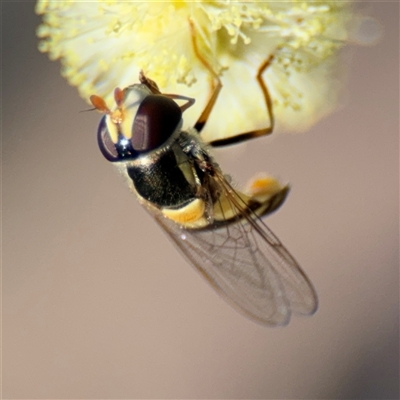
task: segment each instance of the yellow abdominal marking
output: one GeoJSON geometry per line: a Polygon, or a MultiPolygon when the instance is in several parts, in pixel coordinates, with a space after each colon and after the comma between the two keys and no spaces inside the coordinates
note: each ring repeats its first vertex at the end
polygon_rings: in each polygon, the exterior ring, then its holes
{"type": "Polygon", "coordinates": [[[268,176],[264,176],[262,177],[255,178],[249,183],[248,187],[247,192],[251,197],[256,198],[267,196],[271,196],[276,194],[281,191],[283,187],[279,181],[272,177],[268,176]]]}
{"type": "Polygon", "coordinates": [[[184,225],[190,224],[195,222],[199,220],[204,216],[205,208],[205,202],[200,199],[196,199],[184,207],[179,209],[173,209],[163,208],[162,213],[168,218],[179,224],[184,225]]]}

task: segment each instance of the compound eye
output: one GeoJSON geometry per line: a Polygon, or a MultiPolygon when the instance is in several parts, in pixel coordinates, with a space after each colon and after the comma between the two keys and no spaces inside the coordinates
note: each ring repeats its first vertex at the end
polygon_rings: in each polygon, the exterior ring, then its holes
{"type": "Polygon", "coordinates": [[[104,116],[101,120],[99,125],[98,132],[98,144],[101,151],[104,157],[109,161],[113,162],[122,160],[119,154],[115,143],[111,140],[111,136],[107,126],[106,120],[107,116],[104,116]]]}
{"type": "Polygon", "coordinates": [[[141,103],[133,122],[132,129],[132,146],[136,151],[145,152],[153,150],[165,143],[169,139],[176,129],[182,118],[182,111],[175,101],[163,95],[148,95],[141,103]]]}
{"type": "Polygon", "coordinates": [[[112,119],[115,113],[109,113],[101,119],[98,130],[98,145],[104,157],[111,162],[116,162],[135,158],[141,153],[146,153],[159,147],[165,143],[176,130],[182,118],[182,111],[175,101],[163,95],[147,95],[141,101],[135,111],[135,107],[125,108],[122,115],[123,116],[121,124],[116,124],[112,119]]]}

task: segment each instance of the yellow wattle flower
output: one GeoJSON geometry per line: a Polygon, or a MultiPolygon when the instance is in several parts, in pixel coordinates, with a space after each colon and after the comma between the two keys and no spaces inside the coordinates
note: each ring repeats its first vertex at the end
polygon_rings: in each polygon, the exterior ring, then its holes
{"type": "Polygon", "coordinates": [[[352,17],[348,2],[328,1],[233,1],[225,0],[203,1],[149,1],[145,2],[95,1],[70,1],[42,0],[37,3],[36,12],[43,15],[43,22],[37,31],[41,40],[39,48],[53,59],[60,59],[63,65],[62,73],[72,85],[77,86],[81,96],[87,100],[92,93],[101,96],[111,105],[114,87],[125,87],[138,81],[138,73],[142,69],[148,77],[156,81],[163,92],[195,97],[197,103],[184,114],[186,127],[192,125],[199,115],[210,94],[210,75],[194,52],[189,21],[193,22],[197,42],[202,56],[221,77],[223,88],[203,133],[204,140],[213,140],[269,125],[265,102],[255,77],[260,64],[273,53],[275,59],[265,72],[264,78],[273,99],[274,112],[278,127],[296,131],[306,129],[334,107],[339,86],[332,76],[332,70],[339,50],[347,40],[347,26],[352,17]]]}

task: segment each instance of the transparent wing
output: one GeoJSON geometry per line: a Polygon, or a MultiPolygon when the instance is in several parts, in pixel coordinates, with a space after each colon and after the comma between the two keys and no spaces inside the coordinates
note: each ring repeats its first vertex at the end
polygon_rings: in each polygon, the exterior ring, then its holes
{"type": "Polygon", "coordinates": [[[185,229],[160,215],[156,216],[157,221],[179,248],[190,262],[226,300],[242,313],[260,323],[271,326],[286,325],[289,321],[292,314],[309,315],[315,312],[317,307],[317,296],[311,283],[298,264],[268,227],[237,200],[237,195],[232,195],[234,190],[222,175],[217,175],[217,181],[230,200],[231,206],[239,210],[243,217],[238,221],[221,226],[216,224],[206,229],[197,230],[185,229]]]}

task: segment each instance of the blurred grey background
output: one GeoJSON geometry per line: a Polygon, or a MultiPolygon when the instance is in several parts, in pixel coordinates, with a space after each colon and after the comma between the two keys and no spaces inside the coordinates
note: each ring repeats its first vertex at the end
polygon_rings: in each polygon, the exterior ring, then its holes
{"type": "Polygon", "coordinates": [[[320,310],[311,318],[296,318],[284,329],[266,329],[244,318],[225,303],[185,261],[126,188],[111,166],[101,157],[95,138],[99,114],[78,112],[89,108],[59,74],[60,66],[38,52],[35,30],[40,20],[33,12],[34,2],[11,2],[2,4],[3,198],[3,398],[242,398],[291,399],[394,399],[399,397],[398,187],[399,79],[399,4],[395,2],[363,3],[360,8],[383,24],[384,36],[375,47],[351,47],[346,53],[349,70],[342,107],[304,135],[278,135],[249,143],[239,150],[240,162],[229,155],[229,150],[218,152],[227,168],[243,181],[256,172],[265,170],[291,182],[293,190],[284,208],[266,221],[306,269],[320,296],[320,310]]]}

